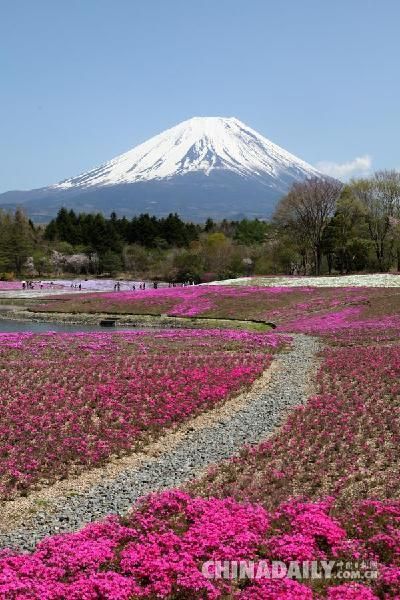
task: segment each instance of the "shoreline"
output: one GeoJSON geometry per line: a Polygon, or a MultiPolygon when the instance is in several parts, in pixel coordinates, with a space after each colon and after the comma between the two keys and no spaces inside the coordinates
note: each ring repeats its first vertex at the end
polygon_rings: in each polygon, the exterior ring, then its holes
{"type": "MultiPolygon", "coordinates": [[[[34,312],[16,307],[15,309],[0,311],[0,320],[40,323],[53,323],[77,325],[99,325],[101,320],[115,319],[117,326],[139,328],[143,327],[150,328],[213,328],[217,327],[235,329],[245,329],[259,331],[270,331],[276,328],[275,324],[268,322],[252,320],[224,319],[200,317],[178,317],[165,315],[131,314],[124,315],[112,313],[68,313],[34,312]]],[[[103,328],[111,332],[115,328],[103,328]]]]}

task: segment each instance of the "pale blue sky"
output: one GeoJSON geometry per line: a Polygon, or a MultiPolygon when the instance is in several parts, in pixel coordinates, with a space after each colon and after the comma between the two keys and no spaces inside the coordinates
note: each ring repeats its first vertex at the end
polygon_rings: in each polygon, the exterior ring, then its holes
{"type": "Polygon", "coordinates": [[[235,116],[275,142],[313,164],[329,161],[334,172],[351,175],[369,168],[400,168],[400,75],[399,0],[7,0],[0,0],[0,190],[37,188],[73,176],[123,152],[168,127],[193,116],[235,116]]]}

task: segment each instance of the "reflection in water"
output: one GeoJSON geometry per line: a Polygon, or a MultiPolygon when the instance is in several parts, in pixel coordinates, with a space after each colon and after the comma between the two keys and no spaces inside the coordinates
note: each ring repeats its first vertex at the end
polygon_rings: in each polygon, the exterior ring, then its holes
{"type": "Polygon", "coordinates": [[[97,331],[110,332],[123,329],[125,331],[130,328],[124,327],[105,328],[98,325],[67,324],[51,322],[34,322],[11,320],[6,320],[0,319],[0,333],[5,332],[38,332],[59,331],[64,332],[85,331],[89,332],[92,331],[97,331]]]}

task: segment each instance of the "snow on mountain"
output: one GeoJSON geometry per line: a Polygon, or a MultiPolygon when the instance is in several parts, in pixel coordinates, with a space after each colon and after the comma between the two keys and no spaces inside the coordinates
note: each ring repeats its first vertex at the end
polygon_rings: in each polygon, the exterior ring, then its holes
{"type": "Polygon", "coordinates": [[[224,170],[231,171],[243,177],[261,178],[270,177],[277,179],[288,170],[294,170],[305,177],[319,175],[316,169],[270,141],[235,118],[209,117],[195,117],[165,131],[99,167],[57,184],[55,188],[66,189],[76,186],[87,187],[131,183],[167,179],[175,176],[198,172],[208,175],[215,170],[224,170]]]}
{"type": "Polygon", "coordinates": [[[286,151],[235,118],[209,117],[194,117],[171,128],[98,167],[48,187],[27,191],[11,191],[0,195],[0,206],[11,209],[21,205],[34,220],[46,222],[63,206],[82,212],[102,212],[109,215],[112,211],[128,217],[146,212],[159,217],[176,211],[182,218],[203,222],[208,216],[215,219],[253,217],[265,218],[271,215],[277,202],[288,190],[292,184],[310,177],[323,176],[315,168],[286,151]]]}

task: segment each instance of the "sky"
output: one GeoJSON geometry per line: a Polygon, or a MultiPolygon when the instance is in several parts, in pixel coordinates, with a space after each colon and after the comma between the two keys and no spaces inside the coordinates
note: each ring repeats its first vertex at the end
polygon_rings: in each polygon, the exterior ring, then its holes
{"type": "Polygon", "coordinates": [[[332,175],[345,179],[385,168],[400,168],[400,34],[400,0],[12,0],[0,0],[0,191],[35,188],[51,184],[101,164],[167,128],[193,116],[235,116],[277,144],[332,175]]]}

